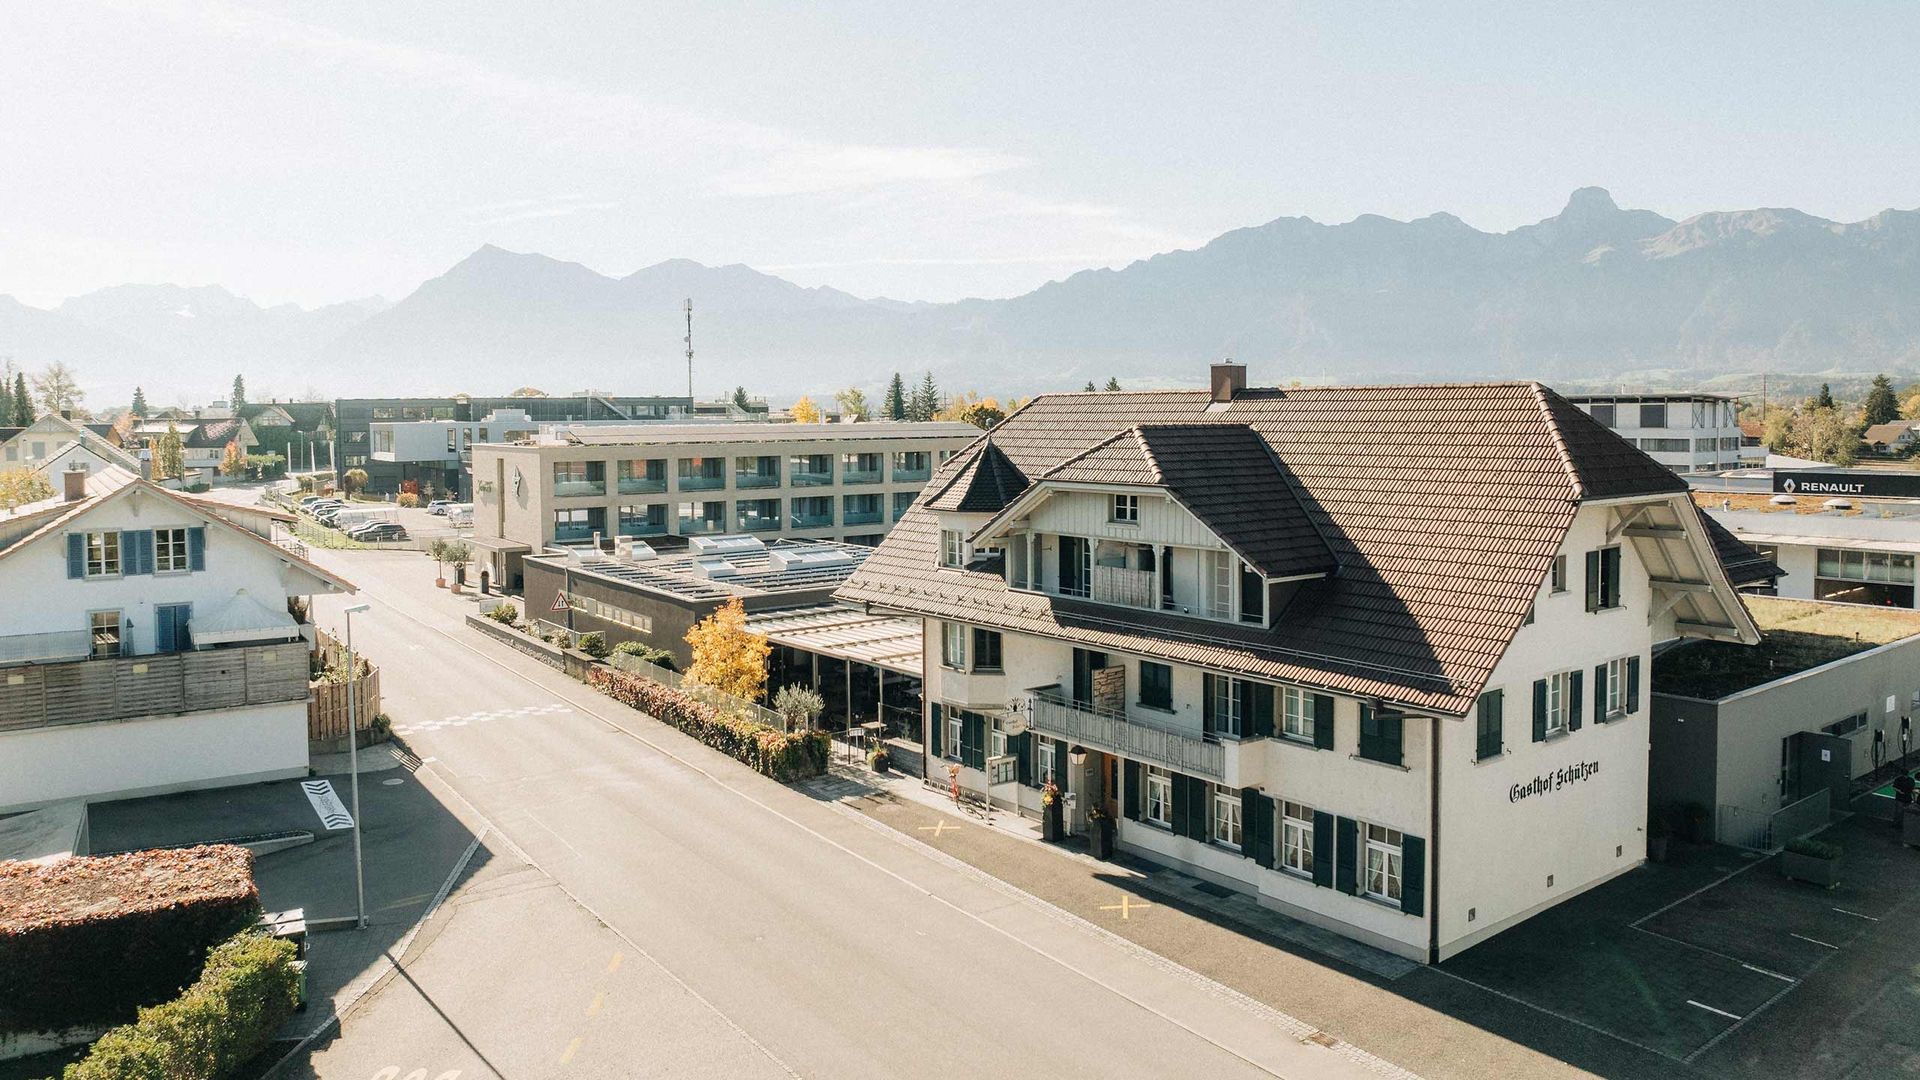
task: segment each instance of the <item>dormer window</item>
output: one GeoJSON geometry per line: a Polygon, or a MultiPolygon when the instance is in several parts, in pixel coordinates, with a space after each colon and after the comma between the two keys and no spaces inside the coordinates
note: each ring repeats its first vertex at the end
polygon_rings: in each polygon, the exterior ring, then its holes
{"type": "Polygon", "coordinates": [[[1116,523],[1137,524],[1139,520],[1139,496],[1134,494],[1116,494],[1111,497],[1111,507],[1110,520],[1116,523]]]}
{"type": "Polygon", "coordinates": [[[941,566],[949,568],[959,568],[965,564],[965,547],[963,535],[958,530],[941,530],[941,566]]]}
{"type": "Polygon", "coordinates": [[[1263,577],[1249,565],[1242,561],[1240,565],[1240,620],[1247,623],[1264,624],[1266,620],[1265,595],[1265,582],[1263,577]]]}

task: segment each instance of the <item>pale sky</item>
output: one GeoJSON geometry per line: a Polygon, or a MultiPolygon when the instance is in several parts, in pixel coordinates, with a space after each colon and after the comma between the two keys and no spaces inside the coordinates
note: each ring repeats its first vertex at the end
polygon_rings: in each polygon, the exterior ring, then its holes
{"type": "Polygon", "coordinates": [[[1014,295],[1087,266],[1115,266],[1283,215],[1337,222],[1368,212],[1409,219],[1444,209],[1483,229],[1502,230],[1556,213],[1574,187],[1601,184],[1621,203],[1680,217],[1707,210],[1786,205],[1845,221],[1920,202],[1920,5],[1612,4],[801,4],[491,3],[59,2],[0,9],[0,291],[37,305],[118,282],[218,283],[259,301],[318,304],[378,293],[397,299],[484,243],[555,256],[618,275],[672,257],[751,265],[802,283],[912,300],[1014,295]]]}

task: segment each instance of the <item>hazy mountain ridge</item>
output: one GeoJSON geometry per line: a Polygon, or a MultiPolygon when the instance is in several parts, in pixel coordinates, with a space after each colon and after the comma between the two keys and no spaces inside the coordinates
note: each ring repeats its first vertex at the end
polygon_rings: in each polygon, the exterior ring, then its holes
{"type": "MultiPolygon", "coordinates": [[[[1731,370],[1846,371],[1920,368],[1920,211],[1889,210],[1859,222],[1836,223],[1786,208],[1708,213],[1675,222],[1650,211],[1619,208],[1601,188],[1583,188],[1557,216],[1504,233],[1483,232],[1445,212],[1405,222],[1368,214],[1336,226],[1292,216],[1229,232],[1196,249],[1162,253],[1118,269],[1086,270],[1011,299],[924,303],[862,299],[832,288],[808,288],[744,267],[670,260],[615,279],[574,263],[485,246],[397,303],[262,308],[218,288],[134,286],[103,290],[42,312],[0,298],[0,349],[31,365],[55,358],[93,369],[104,355],[178,363],[186,381],[221,387],[238,369],[261,381],[273,364],[291,370],[279,383],[361,395],[499,390],[531,382],[557,392],[589,386],[632,392],[685,392],[682,300],[694,298],[697,388],[706,395],[737,384],[775,395],[881,383],[890,372],[932,369],[945,385],[1001,392],[1064,388],[1113,375],[1143,383],[1197,382],[1208,360],[1233,354],[1266,379],[1540,377],[1572,382],[1662,368],[1709,378],[1731,370]]],[[[124,361],[81,373],[88,384],[130,382],[124,361]]]]}

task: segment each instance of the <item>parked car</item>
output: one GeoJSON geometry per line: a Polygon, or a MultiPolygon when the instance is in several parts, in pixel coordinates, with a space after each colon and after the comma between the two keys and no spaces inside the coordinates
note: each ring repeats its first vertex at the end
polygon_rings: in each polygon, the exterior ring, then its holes
{"type": "Polygon", "coordinates": [[[453,500],[446,500],[443,499],[430,501],[425,508],[428,513],[436,515],[445,515],[448,511],[449,506],[453,505],[453,500]]]}
{"type": "Polygon", "coordinates": [[[299,507],[303,509],[310,509],[314,504],[331,501],[330,496],[320,495],[309,495],[301,497],[298,501],[299,507]]]}
{"type": "Polygon", "coordinates": [[[408,540],[409,536],[403,526],[393,522],[372,522],[361,526],[347,535],[351,538],[363,542],[387,542],[408,540]]]}

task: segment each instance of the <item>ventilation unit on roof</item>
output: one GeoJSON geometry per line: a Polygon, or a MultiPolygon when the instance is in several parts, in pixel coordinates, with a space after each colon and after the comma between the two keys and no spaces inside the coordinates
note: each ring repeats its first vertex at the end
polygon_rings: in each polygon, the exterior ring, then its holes
{"type": "Polygon", "coordinates": [[[777,571],[850,565],[854,562],[852,555],[844,549],[829,547],[809,547],[805,548],[774,548],[769,555],[770,566],[777,571]]]}
{"type": "Polygon", "coordinates": [[[701,536],[692,538],[689,543],[690,549],[697,555],[752,552],[765,551],[765,544],[757,537],[742,535],[721,535],[719,536],[701,536]]]}
{"type": "Polygon", "coordinates": [[[619,560],[631,563],[640,563],[659,559],[659,554],[652,546],[643,541],[637,541],[630,537],[623,537],[617,540],[615,554],[619,560]]]}
{"type": "Polygon", "coordinates": [[[712,580],[736,577],[740,572],[739,568],[723,556],[708,556],[695,559],[691,570],[694,575],[712,580]]]}

